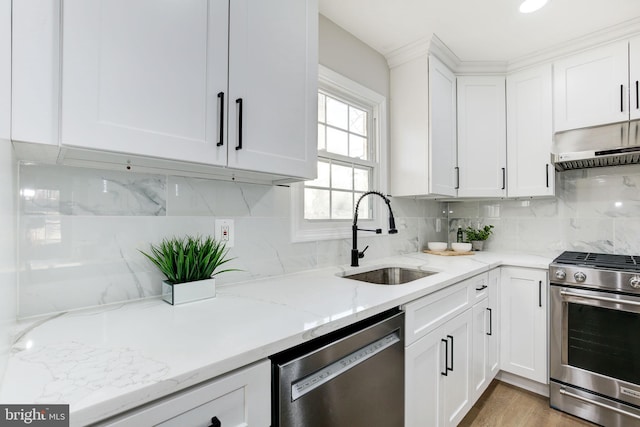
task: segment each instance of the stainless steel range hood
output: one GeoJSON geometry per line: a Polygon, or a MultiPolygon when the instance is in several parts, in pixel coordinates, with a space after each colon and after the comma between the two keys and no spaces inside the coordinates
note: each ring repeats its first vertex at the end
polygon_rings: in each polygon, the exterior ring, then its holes
{"type": "Polygon", "coordinates": [[[640,163],[640,121],[625,122],[601,126],[559,132],[555,134],[551,155],[552,162],[558,171],[608,166],[635,164],[640,163]]]}

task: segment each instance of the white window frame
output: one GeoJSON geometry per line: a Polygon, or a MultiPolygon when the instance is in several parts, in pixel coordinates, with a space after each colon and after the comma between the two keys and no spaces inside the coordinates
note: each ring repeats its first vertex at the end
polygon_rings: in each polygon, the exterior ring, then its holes
{"type": "MultiPolygon", "coordinates": [[[[387,116],[386,97],[326,67],[319,64],[319,88],[340,95],[357,100],[372,107],[373,134],[369,141],[375,146],[372,151],[377,162],[372,179],[372,189],[387,194],[387,116]]],[[[308,221],[304,219],[304,183],[297,183],[292,185],[291,193],[292,241],[297,242],[350,238],[351,232],[352,218],[347,220],[318,220],[308,221]]],[[[386,207],[381,198],[374,196],[368,196],[373,207],[373,213],[374,219],[358,219],[358,225],[367,228],[381,228],[386,235],[388,227],[386,207]]]]}

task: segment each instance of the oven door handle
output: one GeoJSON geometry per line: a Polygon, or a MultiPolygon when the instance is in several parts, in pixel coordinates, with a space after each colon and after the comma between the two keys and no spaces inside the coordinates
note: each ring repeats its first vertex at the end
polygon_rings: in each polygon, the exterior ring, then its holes
{"type": "Polygon", "coordinates": [[[640,306],[640,301],[621,300],[621,299],[612,298],[597,296],[580,294],[564,290],[560,290],[560,295],[564,297],[565,296],[596,300],[605,302],[609,302],[626,305],[640,306]]]}
{"type": "Polygon", "coordinates": [[[635,414],[600,402],[589,399],[567,391],[563,388],[560,388],[559,393],[568,397],[570,397],[583,402],[604,408],[618,413],[627,416],[640,420],[640,416],[635,414]]]}

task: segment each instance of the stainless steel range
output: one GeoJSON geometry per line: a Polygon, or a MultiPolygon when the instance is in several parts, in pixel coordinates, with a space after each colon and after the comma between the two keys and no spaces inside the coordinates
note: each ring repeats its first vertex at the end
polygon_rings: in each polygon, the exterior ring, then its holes
{"type": "Polygon", "coordinates": [[[564,252],[549,265],[550,292],[550,399],[552,407],[605,426],[640,426],[640,256],[634,256],[573,252],[564,252]]]}

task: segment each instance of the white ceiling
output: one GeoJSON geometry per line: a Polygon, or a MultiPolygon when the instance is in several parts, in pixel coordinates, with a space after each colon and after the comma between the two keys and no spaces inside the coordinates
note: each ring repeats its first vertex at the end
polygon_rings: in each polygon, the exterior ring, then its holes
{"type": "Polygon", "coordinates": [[[640,18],[640,0],[552,0],[541,10],[528,14],[522,14],[517,10],[522,0],[319,0],[319,12],[384,55],[418,40],[428,40],[434,33],[463,61],[511,61],[546,48],[555,47],[573,39],[616,25],[640,18]]]}

